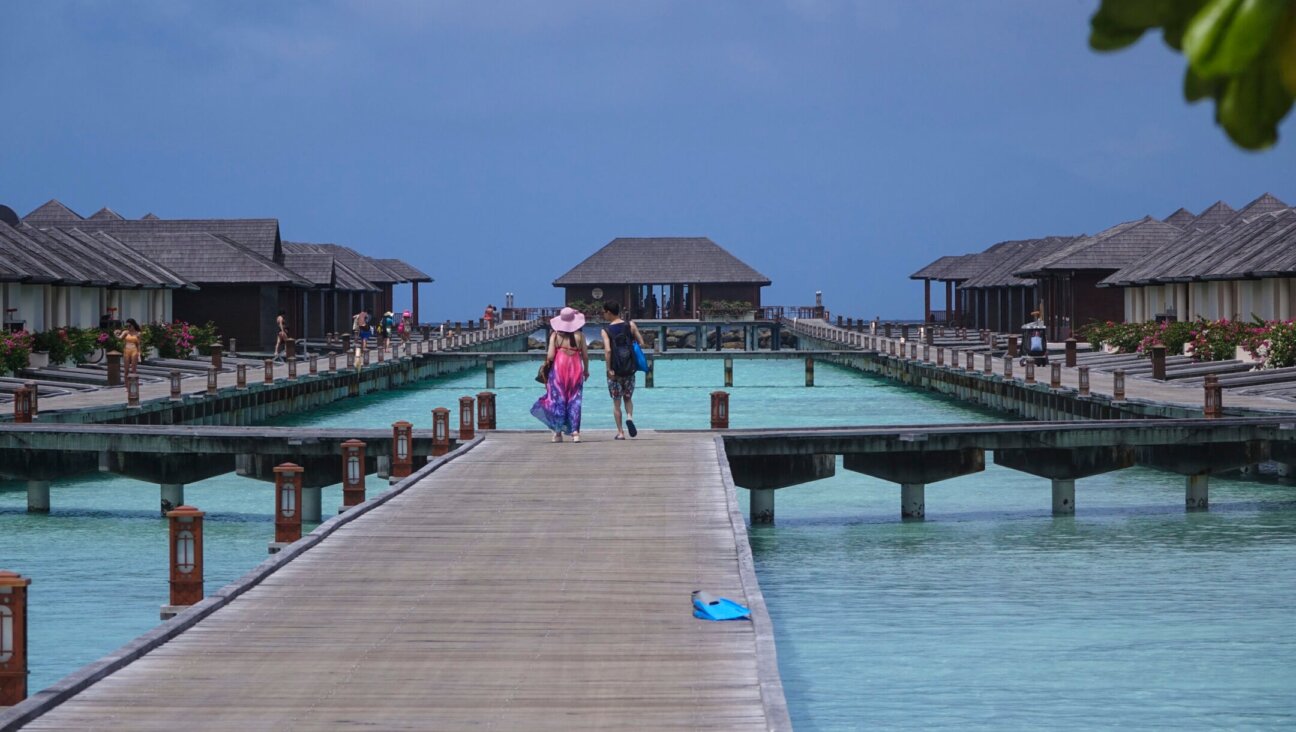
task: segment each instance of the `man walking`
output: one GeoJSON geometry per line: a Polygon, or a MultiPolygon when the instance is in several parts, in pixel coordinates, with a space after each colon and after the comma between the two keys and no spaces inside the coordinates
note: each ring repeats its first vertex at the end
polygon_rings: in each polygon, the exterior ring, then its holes
{"type": "Polygon", "coordinates": [[[602,338],[606,363],[608,389],[612,399],[614,419],[617,429],[616,440],[625,440],[627,430],[631,438],[637,436],[638,431],[634,423],[632,398],[635,385],[635,357],[632,344],[637,342],[641,348],[645,344],[636,324],[622,320],[620,304],[614,301],[605,301],[603,315],[608,324],[602,331],[602,338]],[[622,414],[623,404],[625,413],[624,426],[622,414]]]}

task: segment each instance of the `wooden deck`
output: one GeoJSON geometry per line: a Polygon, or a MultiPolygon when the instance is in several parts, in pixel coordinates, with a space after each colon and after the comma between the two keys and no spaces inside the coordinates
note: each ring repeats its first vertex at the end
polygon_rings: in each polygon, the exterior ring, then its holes
{"type": "Polygon", "coordinates": [[[29,723],[26,729],[218,730],[375,728],[380,729],[710,729],[790,729],[775,662],[771,629],[755,579],[744,526],[716,437],[707,433],[643,433],[633,442],[613,442],[611,432],[587,434],[584,444],[550,444],[542,433],[490,433],[482,443],[336,531],[191,628],[29,723]],[[690,592],[700,588],[744,602],[754,610],[754,622],[706,622],[691,617],[690,592]]]}

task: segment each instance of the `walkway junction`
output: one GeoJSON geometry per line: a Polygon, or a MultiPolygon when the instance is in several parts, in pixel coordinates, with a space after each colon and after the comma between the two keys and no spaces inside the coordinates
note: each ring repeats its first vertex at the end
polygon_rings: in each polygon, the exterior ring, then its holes
{"type": "MultiPolygon", "coordinates": [[[[850,469],[898,485],[901,521],[926,517],[925,485],[982,471],[988,461],[1048,480],[1055,515],[1076,513],[1077,480],[1139,464],[1184,475],[1186,509],[1208,509],[1210,476],[1267,461],[1296,463],[1296,410],[1281,396],[1229,394],[1224,404],[1217,384],[1160,378],[1162,365],[1147,374],[1090,369],[1074,348],[1039,373],[1024,367],[990,334],[835,326],[823,320],[776,320],[798,347],[763,355],[806,360],[805,388],[813,388],[816,362],[839,364],[1033,419],[995,424],[728,430],[728,393],[712,394],[712,431],[643,431],[633,450],[619,450],[610,433],[587,432],[580,451],[591,464],[618,463],[618,481],[572,479],[569,450],[555,449],[541,432],[495,430],[489,390],[435,416],[407,415],[389,431],[244,426],[260,418],[444,373],[484,366],[490,390],[496,361],[540,357],[526,346],[539,322],[508,323],[492,332],[416,344],[363,362],[320,365],[298,374],[296,361],[271,365],[256,390],[225,363],[207,365],[209,378],[175,395],[172,381],[135,385],[134,407],[118,387],[42,398],[32,421],[0,424],[0,473],[28,481],[30,510],[49,510],[51,481],[75,472],[106,470],[158,483],[171,528],[171,619],[117,651],[0,712],[0,729],[334,728],[358,724],[387,729],[578,729],[637,728],[790,729],[770,623],[756,577],[736,487],[748,488],[753,524],[774,521],[774,492],[850,469]],[[201,581],[201,511],[183,504],[183,483],[232,470],[276,483],[266,500],[276,516],[274,555],[235,582],[208,595],[201,581]],[[391,489],[355,500],[303,537],[300,524],[324,519],[317,488],[342,481],[344,493],[372,471],[391,477],[391,489]],[[749,608],[749,619],[717,623],[693,617],[691,595],[699,589],[749,608]]],[[[716,358],[717,387],[735,383],[734,360],[758,354],[728,349],[719,352],[662,348],[653,358],[716,358]]],[[[25,578],[0,574],[6,597],[25,597],[25,578]]],[[[4,679],[25,679],[26,645],[0,664],[24,664],[4,679]]]]}

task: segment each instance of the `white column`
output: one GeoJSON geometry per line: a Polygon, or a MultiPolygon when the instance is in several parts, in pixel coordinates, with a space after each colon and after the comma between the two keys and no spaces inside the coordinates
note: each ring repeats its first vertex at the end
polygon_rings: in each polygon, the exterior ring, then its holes
{"type": "Polygon", "coordinates": [[[925,484],[917,483],[901,483],[901,515],[903,519],[913,519],[920,520],[925,518],[925,484]]]}
{"type": "Polygon", "coordinates": [[[1052,479],[1052,515],[1073,515],[1075,511],[1075,479],[1052,479]]]}
{"type": "Polygon", "coordinates": [[[27,480],[28,504],[28,513],[48,513],[50,510],[50,481],[36,480],[27,480]]]}
{"type": "Polygon", "coordinates": [[[184,484],[172,483],[162,483],[160,486],[160,509],[163,516],[168,511],[173,510],[178,507],[184,505],[184,484]]]}
{"type": "Polygon", "coordinates": [[[1208,510],[1209,504],[1208,494],[1209,482],[1209,474],[1186,475],[1186,493],[1185,501],[1186,509],[1190,511],[1208,510]]]}

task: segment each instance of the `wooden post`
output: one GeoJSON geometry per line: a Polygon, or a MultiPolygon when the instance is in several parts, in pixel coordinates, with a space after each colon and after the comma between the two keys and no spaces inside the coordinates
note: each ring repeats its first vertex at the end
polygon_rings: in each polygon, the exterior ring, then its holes
{"type": "Polygon", "coordinates": [[[648,369],[645,373],[644,382],[645,380],[645,388],[654,388],[654,360],[651,356],[647,358],[648,369]]]}
{"type": "Polygon", "coordinates": [[[477,394],[477,425],[479,430],[492,430],[496,429],[496,395],[492,392],[488,391],[484,391],[477,394]]]}
{"type": "Polygon", "coordinates": [[[1007,337],[1008,343],[1006,355],[1011,358],[1014,358],[1018,356],[1018,335],[1012,334],[1007,337]]]}
{"type": "Polygon", "coordinates": [[[203,512],[192,506],[183,505],[165,513],[169,521],[170,555],[170,606],[188,606],[200,602],[204,595],[203,560],[203,512]]]}
{"type": "Polygon", "coordinates": [[[1050,388],[1055,389],[1061,389],[1061,371],[1062,365],[1055,361],[1050,364],[1051,368],[1050,381],[1050,388]]]}
{"type": "Polygon", "coordinates": [[[301,539],[302,517],[301,509],[302,487],[302,467],[289,462],[276,466],[273,470],[275,477],[276,508],[275,515],[275,542],[279,544],[290,543],[301,539]]]}
{"type": "Polygon", "coordinates": [[[1125,401],[1125,373],[1123,369],[1118,369],[1113,372],[1113,401],[1125,401]]]}
{"type": "Polygon", "coordinates": [[[729,425],[729,396],[727,392],[723,391],[715,391],[711,393],[711,429],[728,429],[729,425]]]}
{"type": "Polygon", "coordinates": [[[30,579],[8,570],[0,570],[0,708],[17,705],[27,698],[28,685],[27,596],[30,579]]]}
{"type": "Polygon", "coordinates": [[[207,395],[212,396],[216,396],[218,389],[218,379],[219,369],[213,366],[209,366],[207,376],[207,395]]]}
{"type": "Polygon", "coordinates": [[[1065,365],[1070,368],[1076,366],[1077,358],[1077,342],[1075,338],[1070,337],[1065,340],[1065,365]]]}
{"type": "Polygon", "coordinates": [[[236,364],[236,388],[242,390],[247,388],[247,376],[246,365],[242,363],[236,364]]]}
{"type": "Polygon", "coordinates": [[[412,424],[406,421],[398,421],[392,424],[393,436],[390,472],[390,476],[394,478],[406,478],[412,473],[412,424]]]}
{"type": "Polygon", "coordinates": [[[126,381],[127,402],[128,408],[138,408],[140,404],[139,379],[137,375],[132,374],[126,381]]]}
{"type": "Polygon", "coordinates": [[[272,360],[266,359],[264,362],[264,383],[268,385],[273,383],[274,379],[274,364],[272,360]]]}
{"type": "Polygon", "coordinates": [[[725,357],[723,365],[724,367],[724,387],[733,387],[733,361],[732,357],[725,357]]]}
{"type": "Polygon", "coordinates": [[[24,424],[32,422],[30,391],[25,387],[19,387],[14,394],[14,422],[24,424]]]}
{"type": "Polygon", "coordinates": [[[1025,384],[1035,384],[1035,363],[1033,358],[1027,358],[1025,366],[1025,384]]]}
{"type": "Polygon", "coordinates": [[[109,387],[122,385],[122,353],[115,351],[110,351],[106,354],[107,360],[107,383],[109,387]]]}
{"type": "Polygon", "coordinates": [[[223,367],[222,346],[218,341],[210,345],[210,354],[211,366],[219,370],[223,367]]]}
{"type": "Polygon", "coordinates": [[[1082,366],[1078,368],[1079,380],[1079,396],[1090,396],[1090,367],[1086,366],[1082,366]]]}
{"type": "Polygon", "coordinates": [[[365,456],[366,444],[360,440],[351,439],[342,443],[341,448],[343,464],[342,471],[343,478],[342,482],[343,510],[361,503],[365,501],[365,456]]]}
{"type": "Polygon", "coordinates": [[[814,387],[814,362],[813,357],[807,357],[805,360],[805,387],[814,387]]]}
{"type": "Polygon", "coordinates": [[[432,457],[438,457],[447,454],[449,450],[449,409],[442,407],[438,407],[432,410],[433,426],[432,457]]]}
{"type": "Polygon", "coordinates": [[[1006,355],[1003,359],[1003,379],[1013,379],[1013,367],[1014,359],[1006,355]]]}
{"type": "Polygon", "coordinates": [[[1166,347],[1161,344],[1156,344],[1152,346],[1152,354],[1151,358],[1152,366],[1152,378],[1158,380],[1166,381],[1166,347]]]}
{"type": "Polygon", "coordinates": [[[182,399],[181,388],[181,371],[172,369],[169,373],[170,399],[174,401],[178,401],[182,399]]]}
{"type": "Polygon", "coordinates": [[[1218,376],[1214,374],[1208,374],[1204,380],[1204,417],[1214,419],[1222,417],[1222,388],[1219,382],[1218,376]]]}
{"type": "Polygon", "coordinates": [[[466,441],[473,439],[474,435],[474,399],[470,396],[464,396],[459,399],[460,410],[459,411],[459,440],[466,441]]]}
{"type": "Polygon", "coordinates": [[[29,392],[31,418],[36,419],[39,413],[39,385],[34,381],[26,381],[23,385],[29,392]]]}

